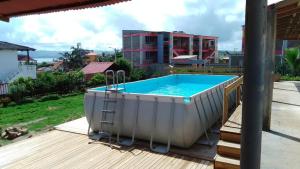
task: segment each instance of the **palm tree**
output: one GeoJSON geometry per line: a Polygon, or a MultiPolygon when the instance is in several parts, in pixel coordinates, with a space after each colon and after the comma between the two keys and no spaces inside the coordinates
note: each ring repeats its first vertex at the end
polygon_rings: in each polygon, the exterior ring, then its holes
{"type": "Polygon", "coordinates": [[[86,51],[81,48],[80,44],[76,44],[78,45],[75,47],[72,46],[71,48],[71,52],[67,52],[59,53],[63,56],[59,59],[62,60],[64,64],[65,69],[68,70],[74,70],[80,68],[82,68],[84,64],[82,56],[86,54],[85,52],[86,51]]]}
{"type": "Polygon", "coordinates": [[[293,75],[295,76],[300,75],[300,61],[299,48],[289,48],[291,49],[287,49],[285,53],[285,59],[291,70],[293,75]]]}

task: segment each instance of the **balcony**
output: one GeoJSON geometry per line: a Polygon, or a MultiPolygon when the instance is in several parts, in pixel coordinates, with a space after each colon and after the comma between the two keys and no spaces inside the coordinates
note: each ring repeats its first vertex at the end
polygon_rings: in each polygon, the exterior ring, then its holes
{"type": "Polygon", "coordinates": [[[17,70],[10,73],[8,75],[5,80],[5,82],[11,82],[21,77],[27,78],[28,77],[35,79],[36,79],[36,65],[34,64],[29,64],[21,63],[20,61],[20,63],[17,70]]]}

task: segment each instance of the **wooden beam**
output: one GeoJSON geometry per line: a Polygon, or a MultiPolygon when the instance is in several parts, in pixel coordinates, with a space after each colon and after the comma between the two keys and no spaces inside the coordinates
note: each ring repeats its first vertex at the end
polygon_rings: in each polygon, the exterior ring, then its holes
{"type": "Polygon", "coordinates": [[[294,9],[298,7],[298,3],[292,3],[294,4],[287,5],[283,7],[279,8],[277,8],[277,14],[279,14],[287,12],[294,9]]]}
{"type": "Polygon", "coordinates": [[[9,22],[9,18],[0,14],[0,20],[2,21],[9,22]]]}
{"type": "Polygon", "coordinates": [[[276,9],[274,5],[270,6],[267,11],[267,34],[266,38],[265,59],[265,75],[264,94],[264,101],[263,126],[263,130],[266,131],[270,131],[271,121],[271,110],[273,94],[273,78],[275,66],[275,56],[276,36],[276,9]]]}
{"type": "Polygon", "coordinates": [[[277,13],[277,18],[280,18],[278,19],[283,18],[289,16],[294,16],[292,15],[300,13],[300,8],[295,8],[297,9],[290,10],[290,11],[278,14],[277,13]]]}

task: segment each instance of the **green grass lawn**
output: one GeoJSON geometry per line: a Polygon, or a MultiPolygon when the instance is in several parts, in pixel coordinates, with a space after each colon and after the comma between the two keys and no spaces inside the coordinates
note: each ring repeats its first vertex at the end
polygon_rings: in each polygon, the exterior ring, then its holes
{"type": "MultiPolygon", "coordinates": [[[[30,133],[41,131],[52,127],[59,124],[75,119],[82,117],[84,115],[83,106],[83,94],[79,94],[73,96],[63,97],[57,100],[53,100],[41,102],[36,101],[32,103],[23,104],[21,105],[9,106],[5,108],[0,108],[0,128],[4,129],[11,126],[23,126],[29,129],[30,133]]],[[[0,144],[6,144],[9,142],[5,140],[0,140],[0,144]]]]}

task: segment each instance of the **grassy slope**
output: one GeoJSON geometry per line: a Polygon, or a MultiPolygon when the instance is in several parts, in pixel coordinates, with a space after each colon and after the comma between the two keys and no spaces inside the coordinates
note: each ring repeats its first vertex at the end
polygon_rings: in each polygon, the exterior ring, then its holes
{"type": "MultiPolygon", "coordinates": [[[[79,94],[79,95],[64,97],[58,100],[54,100],[42,102],[37,102],[20,105],[12,106],[5,108],[0,108],[0,128],[5,128],[11,126],[23,126],[29,129],[30,132],[40,131],[54,126],[62,123],[68,121],[84,116],[83,109],[83,94],[79,94]]],[[[4,140],[0,141],[0,142],[4,143],[4,140]]]]}

